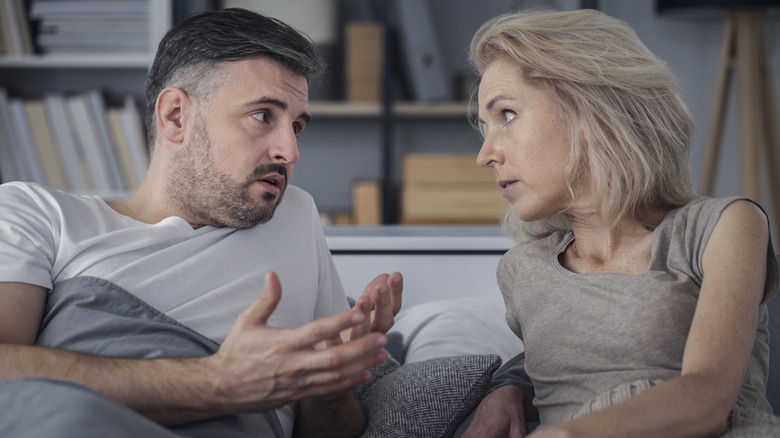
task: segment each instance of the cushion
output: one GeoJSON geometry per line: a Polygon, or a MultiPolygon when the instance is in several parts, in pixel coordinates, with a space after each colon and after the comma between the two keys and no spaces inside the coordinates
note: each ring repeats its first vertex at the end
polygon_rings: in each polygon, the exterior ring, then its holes
{"type": "MultiPolygon", "coordinates": [[[[467,297],[442,300],[420,304],[401,311],[396,317],[394,325],[387,335],[400,335],[403,349],[400,354],[396,351],[391,351],[391,355],[403,363],[422,361],[434,358],[470,354],[498,354],[504,363],[524,350],[523,342],[510,330],[505,317],[506,309],[501,295],[493,297],[467,297]]],[[[393,348],[398,348],[394,343],[393,348]]]]}
{"type": "Polygon", "coordinates": [[[355,390],[356,396],[366,410],[368,424],[361,438],[412,437],[419,438],[451,436],[460,424],[483,398],[490,384],[492,376],[502,363],[499,355],[486,355],[474,354],[438,358],[402,365],[392,357],[372,369],[373,375],[371,379],[358,385],[355,390]]]}

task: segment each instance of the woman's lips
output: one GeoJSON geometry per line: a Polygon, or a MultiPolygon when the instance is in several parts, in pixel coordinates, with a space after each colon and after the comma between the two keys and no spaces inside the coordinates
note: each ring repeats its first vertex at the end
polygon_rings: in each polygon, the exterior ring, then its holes
{"type": "Polygon", "coordinates": [[[497,182],[499,183],[498,184],[502,189],[502,194],[505,198],[514,187],[518,181],[516,180],[501,180],[497,182]]]}

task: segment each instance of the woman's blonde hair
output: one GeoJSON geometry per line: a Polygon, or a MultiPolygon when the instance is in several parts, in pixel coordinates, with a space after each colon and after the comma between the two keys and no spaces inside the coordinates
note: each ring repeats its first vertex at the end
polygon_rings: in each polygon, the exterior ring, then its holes
{"type": "MultiPolygon", "coordinates": [[[[469,58],[480,76],[495,59],[507,59],[516,63],[526,80],[550,91],[554,106],[569,130],[572,146],[567,171],[569,188],[572,198],[587,191],[603,201],[601,212],[603,218],[613,227],[626,217],[642,222],[645,213],[658,209],[670,209],[684,205],[696,196],[688,161],[693,121],[678,88],[677,79],[665,64],[646,47],[631,28],[621,21],[594,10],[578,10],[563,12],[526,12],[498,16],[483,24],[472,39],[469,58]]],[[[525,235],[538,238],[571,226],[562,213],[539,221],[523,223],[510,207],[503,223],[508,233],[518,238],[525,235]]]]}

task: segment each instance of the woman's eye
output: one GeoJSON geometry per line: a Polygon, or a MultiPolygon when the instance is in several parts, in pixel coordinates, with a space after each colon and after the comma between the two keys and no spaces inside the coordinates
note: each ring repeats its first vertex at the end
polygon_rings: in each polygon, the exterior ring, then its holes
{"type": "Polygon", "coordinates": [[[504,121],[506,125],[507,124],[513,120],[516,116],[517,115],[513,111],[505,110],[502,113],[504,117],[504,121]]]}

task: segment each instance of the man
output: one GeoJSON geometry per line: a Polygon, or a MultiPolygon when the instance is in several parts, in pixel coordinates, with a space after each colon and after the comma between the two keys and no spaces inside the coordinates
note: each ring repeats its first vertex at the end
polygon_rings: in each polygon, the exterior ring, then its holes
{"type": "Polygon", "coordinates": [[[324,63],[309,40],[283,23],[237,8],[192,15],[162,39],[147,82],[147,125],[151,154],[150,167],[138,190],[126,200],[107,204],[95,197],[74,196],[32,184],[10,183],[0,187],[0,433],[4,436],[220,436],[358,436],[366,419],[350,388],[371,376],[368,368],[385,360],[386,332],[401,304],[401,274],[378,275],[350,311],[324,240],[315,207],[307,193],[287,184],[298,155],[296,138],[309,122],[307,81],[323,69],[324,63]]]}

